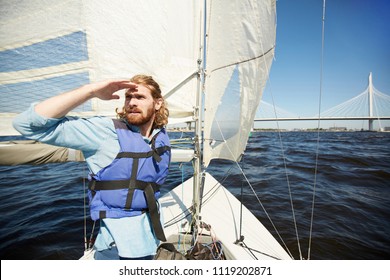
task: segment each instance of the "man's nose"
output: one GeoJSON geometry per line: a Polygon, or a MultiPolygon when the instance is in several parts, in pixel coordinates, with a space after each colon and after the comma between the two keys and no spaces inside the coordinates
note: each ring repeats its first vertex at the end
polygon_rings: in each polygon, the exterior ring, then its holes
{"type": "Polygon", "coordinates": [[[129,106],[133,107],[136,106],[137,106],[137,100],[135,98],[131,98],[129,102],[129,106]]]}

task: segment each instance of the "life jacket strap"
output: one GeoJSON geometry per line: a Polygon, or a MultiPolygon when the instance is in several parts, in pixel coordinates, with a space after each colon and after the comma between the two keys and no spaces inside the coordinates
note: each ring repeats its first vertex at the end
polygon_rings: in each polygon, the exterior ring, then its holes
{"type": "Polygon", "coordinates": [[[150,215],[152,226],[156,236],[158,239],[164,242],[167,241],[164,232],[160,219],[160,213],[158,207],[158,203],[155,198],[153,189],[151,185],[149,184],[144,190],[147,203],[150,215]]]}
{"type": "MultiPolygon", "coordinates": [[[[158,203],[155,198],[155,192],[160,189],[160,185],[153,182],[147,182],[136,180],[135,186],[129,187],[131,179],[127,180],[100,181],[91,180],[89,184],[89,187],[92,192],[96,192],[98,190],[106,190],[125,189],[129,189],[128,196],[126,202],[126,206],[124,210],[129,210],[131,206],[131,203],[135,189],[139,189],[144,191],[145,196],[148,208],[147,212],[149,212],[153,229],[157,238],[162,241],[166,242],[166,239],[162,225],[160,219],[160,213],[158,207],[158,203]]],[[[99,211],[99,218],[102,219],[106,218],[106,211],[99,211]]],[[[145,208],[141,210],[145,213],[145,208]]]]}
{"type": "Polygon", "coordinates": [[[106,218],[106,211],[99,211],[99,219],[103,219],[106,218]]]}
{"type": "Polygon", "coordinates": [[[164,152],[172,150],[170,146],[160,146],[162,147],[154,148],[150,151],[146,152],[119,152],[117,156],[116,155],[116,159],[125,158],[131,158],[135,159],[152,157],[156,162],[160,162],[162,160],[161,157],[161,156],[164,152]]]}
{"type": "MultiPolygon", "coordinates": [[[[91,180],[89,183],[88,187],[91,191],[106,190],[108,190],[129,189],[129,187],[130,179],[126,179],[128,180],[119,180],[101,181],[91,180]]],[[[152,182],[148,182],[137,180],[136,181],[135,186],[130,187],[132,189],[139,189],[144,190],[149,183],[152,187],[154,192],[156,192],[160,190],[160,185],[156,183],[152,182]]]]}

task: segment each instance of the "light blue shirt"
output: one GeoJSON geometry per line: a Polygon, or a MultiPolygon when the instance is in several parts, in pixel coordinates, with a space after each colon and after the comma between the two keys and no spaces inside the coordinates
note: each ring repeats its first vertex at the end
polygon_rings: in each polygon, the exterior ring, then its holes
{"type": "MultiPolygon", "coordinates": [[[[45,118],[36,113],[34,109],[35,104],[32,104],[27,111],[23,112],[14,119],[13,124],[16,130],[26,137],[45,143],[53,145],[67,147],[82,151],[89,169],[94,174],[111,163],[118,153],[120,149],[117,135],[112,119],[105,117],[93,117],[89,118],[65,117],[59,119],[53,118],[45,118]]],[[[102,220],[99,233],[95,242],[95,248],[99,251],[111,248],[114,239],[120,256],[128,258],[136,258],[155,254],[159,241],[152,232],[149,215],[145,213],[139,216],[116,219],[107,218],[102,220]]],[[[131,126],[132,131],[138,131],[137,127],[131,126]]],[[[160,130],[154,130],[153,135],[157,133],[160,130]]],[[[145,141],[150,142],[146,137],[145,141]]]]}

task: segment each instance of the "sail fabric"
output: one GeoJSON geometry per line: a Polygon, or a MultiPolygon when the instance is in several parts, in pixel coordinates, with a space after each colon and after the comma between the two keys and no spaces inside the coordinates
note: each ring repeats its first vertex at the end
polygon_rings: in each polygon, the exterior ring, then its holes
{"type": "Polygon", "coordinates": [[[85,160],[81,151],[63,147],[59,147],[51,145],[38,142],[34,140],[16,140],[11,141],[4,141],[0,142],[0,166],[3,165],[10,166],[10,165],[33,164],[58,163],[72,161],[83,161],[85,160]]]}
{"type": "MultiPolygon", "coordinates": [[[[198,60],[202,59],[206,66],[204,94],[205,100],[203,161],[206,166],[212,158],[237,160],[244,151],[252,124],[271,65],[275,40],[275,0],[229,0],[207,0],[206,16],[202,15],[203,1],[187,0],[115,0],[68,0],[62,1],[40,0],[8,0],[0,6],[2,21],[0,29],[0,135],[17,135],[11,125],[12,118],[30,104],[78,87],[85,83],[118,77],[127,78],[140,73],[151,75],[158,81],[166,98],[170,112],[170,123],[192,121],[196,103],[198,80],[198,60]],[[203,19],[207,36],[205,53],[201,54],[203,43],[203,19]]],[[[69,114],[82,116],[97,115],[115,116],[115,109],[123,107],[122,99],[107,102],[94,99],[81,105],[69,114]]]]}
{"type": "Polygon", "coordinates": [[[230,160],[239,160],[245,149],[252,126],[254,117],[266,83],[274,54],[276,27],[276,7],[275,0],[251,1],[234,0],[234,1],[213,0],[208,2],[207,13],[206,74],[205,93],[204,142],[204,153],[203,162],[206,167],[212,159],[218,158],[230,160]]]}
{"type": "MultiPolygon", "coordinates": [[[[162,87],[163,95],[167,94],[167,101],[170,112],[170,123],[186,120],[192,120],[196,94],[200,36],[200,23],[201,19],[199,1],[187,0],[134,0],[130,1],[126,0],[68,0],[62,1],[40,0],[8,0],[0,6],[2,21],[0,32],[0,135],[12,135],[16,134],[11,125],[12,118],[33,102],[40,101],[63,92],[68,91],[90,82],[113,78],[129,78],[136,74],[152,75],[162,87]]],[[[123,106],[123,99],[108,102],[94,99],[69,113],[73,115],[115,115],[115,109],[123,106]]]]}

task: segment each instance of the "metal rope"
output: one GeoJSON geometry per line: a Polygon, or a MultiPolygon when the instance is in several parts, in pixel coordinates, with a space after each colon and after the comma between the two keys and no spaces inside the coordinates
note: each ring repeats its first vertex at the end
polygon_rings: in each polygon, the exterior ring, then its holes
{"type": "Polygon", "coordinates": [[[312,207],[310,223],[309,237],[308,250],[308,254],[307,259],[310,260],[311,246],[314,215],[315,202],[316,190],[317,178],[318,164],[319,152],[320,134],[321,102],[322,98],[323,78],[324,44],[325,34],[324,29],[325,31],[325,12],[326,0],[323,0],[323,5],[322,28],[322,35],[321,58],[320,81],[320,87],[319,106],[318,110],[319,114],[318,122],[317,135],[317,142],[315,162],[314,181],[313,186],[312,207]]]}

